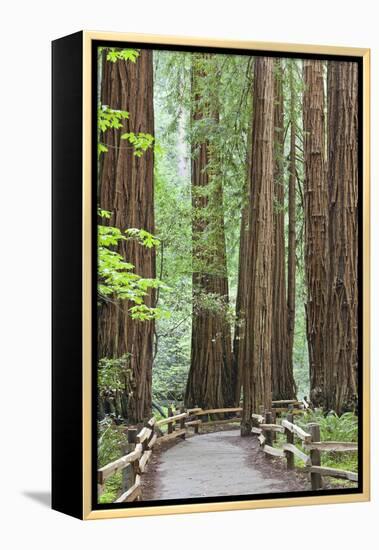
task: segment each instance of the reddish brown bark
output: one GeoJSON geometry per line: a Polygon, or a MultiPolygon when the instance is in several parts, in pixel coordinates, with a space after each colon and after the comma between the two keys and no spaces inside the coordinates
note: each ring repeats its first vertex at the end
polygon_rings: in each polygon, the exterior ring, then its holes
{"type": "MultiPolygon", "coordinates": [[[[252,132],[250,131],[247,138],[246,173],[246,178],[242,190],[240,233],[239,250],[237,291],[235,313],[236,317],[234,329],[233,348],[233,359],[232,384],[235,397],[235,404],[239,406],[241,399],[241,394],[243,381],[244,361],[244,351],[245,327],[246,321],[245,317],[246,311],[246,287],[245,283],[247,270],[246,271],[245,262],[247,258],[247,248],[248,221],[249,209],[250,187],[250,174],[252,147],[252,132]]],[[[248,95],[252,103],[252,86],[249,84],[248,95]]],[[[249,64],[250,73],[253,60],[249,64]]]]}
{"type": "Polygon", "coordinates": [[[271,351],[272,355],[272,399],[290,399],[296,396],[296,388],[289,353],[287,295],[285,265],[285,229],[284,212],[285,208],[284,201],[285,197],[284,166],[284,110],[283,87],[283,74],[281,60],[276,60],[275,65],[275,77],[274,140],[274,199],[273,222],[274,229],[273,234],[273,264],[272,325],[271,351]]]}
{"type": "Polygon", "coordinates": [[[256,57],[254,67],[253,112],[252,135],[252,163],[250,168],[249,189],[249,212],[247,242],[246,246],[247,258],[244,266],[246,286],[246,318],[244,348],[243,409],[241,425],[241,435],[251,434],[252,420],[251,415],[259,410],[260,406],[271,408],[271,346],[272,324],[272,290],[273,286],[272,271],[273,217],[273,148],[274,126],[274,81],[273,58],[256,57]]]}
{"type": "MultiPolygon", "coordinates": [[[[235,403],[239,404],[241,397],[241,393],[243,377],[244,357],[245,322],[245,311],[246,287],[245,283],[246,273],[246,269],[244,263],[247,257],[246,246],[248,226],[248,205],[244,196],[241,212],[239,255],[238,274],[238,281],[236,303],[236,318],[233,343],[233,379],[232,384],[234,391],[235,399],[235,403]]],[[[250,161],[247,163],[250,165],[250,161]]]]}
{"type": "MultiPolygon", "coordinates": [[[[193,306],[191,356],[191,362],[186,389],[185,398],[185,406],[214,407],[224,407],[233,404],[233,394],[231,382],[232,359],[231,352],[231,330],[225,314],[229,299],[224,222],[223,215],[223,192],[216,150],[206,137],[192,146],[191,174],[193,217],[192,229],[193,247],[193,306]],[[202,299],[208,295],[213,295],[215,300],[223,300],[224,308],[213,310],[202,305],[202,299]]],[[[207,117],[212,118],[218,123],[218,113],[214,105],[208,107],[201,96],[201,79],[206,76],[203,68],[199,69],[196,62],[202,65],[200,56],[195,62],[192,75],[192,88],[193,96],[192,117],[195,122],[207,117]]]]}
{"type": "Polygon", "coordinates": [[[323,406],[325,402],[325,373],[328,359],[325,354],[327,297],[328,291],[328,199],[325,169],[324,85],[323,62],[316,60],[305,60],[303,67],[304,84],[305,88],[303,98],[304,154],[305,177],[304,182],[304,203],[305,237],[304,247],[305,259],[305,269],[307,289],[306,318],[310,376],[310,393],[312,403],[316,406],[323,406]]]}
{"type": "Polygon", "coordinates": [[[294,61],[290,60],[288,66],[290,90],[290,152],[289,175],[288,200],[288,246],[287,269],[287,323],[288,345],[288,364],[293,366],[293,356],[294,336],[295,322],[296,300],[296,95],[294,73],[294,61]]]}
{"type": "MultiPolygon", "coordinates": [[[[153,91],[153,74],[152,51],[142,49],[136,63],[120,60],[115,63],[103,60],[101,103],[113,109],[127,110],[130,114],[129,120],[125,121],[122,129],[107,130],[101,139],[108,146],[108,152],[104,154],[101,161],[98,196],[100,207],[113,213],[109,224],[123,230],[127,228],[141,228],[154,233],[153,176],[153,151],[149,150],[140,158],[133,154],[133,149],[128,142],[120,139],[121,133],[129,132],[154,134],[153,91]]],[[[139,422],[151,414],[151,374],[152,368],[154,321],[132,321],[128,309],[134,304],[119,300],[113,303],[104,301],[100,306],[98,316],[98,357],[116,358],[127,354],[130,370],[130,378],[128,382],[128,419],[132,422],[139,422]]],[[[148,278],[155,277],[155,251],[142,246],[134,241],[122,241],[117,251],[128,261],[133,264],[138,275],[148,278]]],[[[144,302],[151,307],[155,301],[151,292],[144,302]]]]}
{"type": "Polygon", "coordinates": [[[358,180],[358,77],[357,63],[347,62],[328,62],[328,168],[330,264],[327,331],[327,360],[325,402],[326,408],[341,413],[355,408],[357,400],[358,337],[357,333],[358,317],[358,275],[357,271],[358,253],[358,224],[357,220],[358,180]]]}

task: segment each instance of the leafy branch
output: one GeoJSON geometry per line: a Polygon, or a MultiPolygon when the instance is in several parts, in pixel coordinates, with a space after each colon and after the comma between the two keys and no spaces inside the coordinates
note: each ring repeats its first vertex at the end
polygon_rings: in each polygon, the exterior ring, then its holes
{"type": "MultiPolygon", "coordinates": [[[[101,300],[108,301],[109,296],[118,299],[131,301],[134,305],[129,309],[132,319],[143,321],[167,317],[168,313],[160,308],[150,307],[143,302],[150,289],[169,288],[160,281],[153,278],[144,278],[134,272],[135,266],[127,261],[116,251],[112,249],[124,240],[135,239],[143,246],[150,248],[157,247],[160,241],[144,229],[129,229],[124,232],[115,227],[102,225],[98,225],[98,292],[101,300]]],[[[99,209],[97,214],[102,218],[111,218],[111,212],[99,209]]]]}

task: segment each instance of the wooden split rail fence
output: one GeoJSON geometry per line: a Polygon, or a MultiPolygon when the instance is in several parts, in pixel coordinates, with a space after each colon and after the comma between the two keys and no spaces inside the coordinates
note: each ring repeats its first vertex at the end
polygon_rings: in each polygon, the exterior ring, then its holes
{"type": "MultiPolygon", "coordinates": [[[[125,455],[101,468],[97,472],[98,492],[100,496],[104,490],[106,481],[116,473],[123,472],[123,493],[114,501],[118,503],[129,502],[141,499],[141,478],[152,456],[154,447],[180,437],[184,439],[188,430],[193,427],[195,433],[199,433],[200,428],[214,425],[241,422],[242,407],[231,408],[209,409],[196,408],[174,412],[169,408],[168,417],[157,421],[153,416],[140,431],[135,428],[127,428],[128,443],[125,455]]],[[[315,423],[308,425],[309,433],[294,423],[294,415],[304,411],[307,403],[291,400],[274,402],[271,411],[252,415],[253,422],[252,433],[257,435],[262,449],[267,455],[287,459],[287,469],[292,470],[295,466],[294,458],[302,459],[306,469],[310,474],[312,490],[322,489],[322,476],[342,478],[352,481],[358,481],[357,473],[321,466],[321,452],[336,452],[357,451],[357,443],[320,441],[320,426],[315,423]],[[278,433],[286,435],[286,441],[279,446],[273,446],[278,433]],[[287,411],[286,418],[277,421],[277,414],[281,415],[287,411]],[[302,441],[302,449],[295,445],[295,440],[302,441]]]]}
{"type": "Polygon", "coordinates": [[[123,493],[114,501],[118,503],[129,502],[141,499],[141,478],[152,455],[154,447],[180,437],[184,439],[189,428],[193,428],[195,433],[199,433],[201,426],[238,422],[241,420],[240,415],[242,408],[205,409],[197,408],[173,412],[170,407],[168,411],[168,417],[157,421],[153,416],[140,431],[135,428],[127,428],[128,443],[125,455],[97,470],[98,495],[102,494],[105,488],[105,482],[116,473],[123,472],[123,493]],[[166,432],[162,432],[164,428],[168,428],[166,432]]]}
{"type": "Polygon", "coordinates": [[[358,474],[354,472],[321,466],[321,452],[340,452],[357,451],[357,444],[353,442],[325,441],[320,441],[320,426],[316,423],[307,424],[307,432],[294,423],[293,413],[288,413],[286,419],[282,420],[280,424],[273,422],[273,416],[271,411],[264,414],[253,414],[253,424],[252,433],[257,434],[262,450],[268,455],[286,459],[288,471],[295,468],[294,460],[295,456],[304,463],[306,471],[310,473],[310,478],[312,490],[322,489],[322,477],[327,476],[346,479],[353,482],[358,482],[358,474]],[[280,445],[274,446],[277,432],[286,435],[286,441],[280,445]],[[295,440],[301,440],[303,451],[295,444],[295,440]]]}

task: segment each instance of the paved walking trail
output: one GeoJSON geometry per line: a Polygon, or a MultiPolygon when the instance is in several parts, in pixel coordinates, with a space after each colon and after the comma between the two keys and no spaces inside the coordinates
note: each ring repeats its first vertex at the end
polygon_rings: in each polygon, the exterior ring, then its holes
{"type": "Polygon", "coordinates": [[[196,435],[176,443],[171,447],[154,455],[147,472],[143,477],[142,500],[154,500],[234,495],[248,495],[307,490],[310,485],[305,478],[292,471],[288,472],[285,467],[285,461],[267,457],[260,448],[256,437],[240,437],[239,430],[230,430],[196,435]]]}

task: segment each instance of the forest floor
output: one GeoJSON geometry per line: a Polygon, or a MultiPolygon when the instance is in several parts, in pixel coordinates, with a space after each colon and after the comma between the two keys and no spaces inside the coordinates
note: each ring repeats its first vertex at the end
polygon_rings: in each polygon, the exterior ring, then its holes
{"type": "Polygon", "coordinates": [[[260,448],[257,438],[253,437],[241,438],[239,429],[200,434],[175,443],[168,448],[162,448],[158,453],[154,453],[146,473],[143,477],[142,492],[142,500],[154,500],[255,494],[292,492],[310,490],[308,477],[297,471],[287,471],[283,461],[265,455],[260,448]]]}

